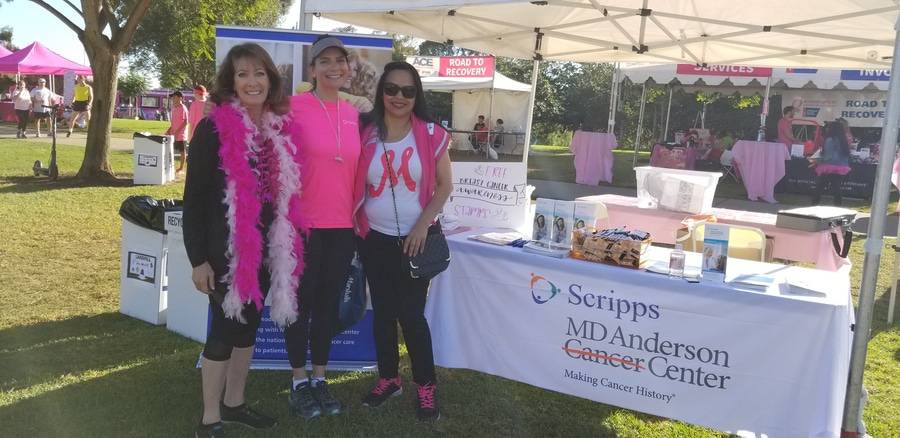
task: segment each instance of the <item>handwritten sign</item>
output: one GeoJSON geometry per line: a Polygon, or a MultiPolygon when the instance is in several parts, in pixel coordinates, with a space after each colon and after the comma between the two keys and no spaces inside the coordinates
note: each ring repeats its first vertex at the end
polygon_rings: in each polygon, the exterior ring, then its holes
{"type": "Polygon", "coordinates": [[[518,228],[524,223],[528,201],[526,191],[526,169],[523,163],[496,163],[461,162],[453,164],[453,178],[454,186],[450,199],[444,209],[444,214],[456,217],[462,225],[488,227],[518,228]]]}

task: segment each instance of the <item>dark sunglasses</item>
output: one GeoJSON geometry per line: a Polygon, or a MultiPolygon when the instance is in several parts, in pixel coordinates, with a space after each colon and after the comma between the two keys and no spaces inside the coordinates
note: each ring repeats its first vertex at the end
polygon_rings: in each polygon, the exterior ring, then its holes
{"type": "Polygon", "coordinates": [[[385,83],[383,91],[385,95],[392,96],[396,96],[398,92],[402,93],[403,97],[409,99],[415,98],[417,93],[417,88],[414,86],[406,86],[400,87],[399,85],[391,83],[385,83]]]}

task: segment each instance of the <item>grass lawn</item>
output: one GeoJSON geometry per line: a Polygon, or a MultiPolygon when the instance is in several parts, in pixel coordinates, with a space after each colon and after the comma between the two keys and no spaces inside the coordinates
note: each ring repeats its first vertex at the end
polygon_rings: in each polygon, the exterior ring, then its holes
{"type": "MultiPolygon", "coordinates": [[[[0,423],[3,436],[131,436],[165,437],[190,435],[199,417],[201,404],[199,372],[194,367],[202,346],[186,338],[118,314],[119,205],[126,196],[145,193],[157,197],[181,197],[182,185],[134,187],[126,182],[119,186],[87,187],[66,179],[79,165],[84,149],[67,145],[60,148],[59,159],[64,178],[56,184],[28,175],[32,161],[49,156],[49,144],[38,141],[0,140],[0,301],[6,303],[0,315],[0,423]]],[[[288,372],[253,371],[247,395],[262,410],[276,415],[282,424],[267,434],[227,428],[235,436],[485,436],[715,437],[724,435],[709,430],[543,390],[476,372],[439,369],[443,419],[432,427],[415,423],[410,395],[374,411],[359,408],[358,401],[372,382],[372,376],[353,372],[333,376],[333,393],[348,405],[348,412],[338,417],[306,422],[290,417],[286,404],[288,372]]],[[[871,400],[864,417],[874,437],[896,436],[900,428],[900,326],[884,324],[892,252],[886,251],[882,263],[879,291],[866,380],[871,400]]],[[[859,284],[864,241],[853,245],[852,284],[859,284]]],[[[131,154],[113,151],[111,158],[114,169],[131,169],[131,154]]],[[[409,376],[409,368],[404,361],[403,375],[409,376]]]]}
{"type": "Polygon", "coordinates": [[[170,127],[170,122],[166,121],[144,120],[138,120],[114,118],[112,122],[111,132],[111,136],[123,138],[131,138],[135,132],[149,132],[152,134],[162,134],[170,127]]]}

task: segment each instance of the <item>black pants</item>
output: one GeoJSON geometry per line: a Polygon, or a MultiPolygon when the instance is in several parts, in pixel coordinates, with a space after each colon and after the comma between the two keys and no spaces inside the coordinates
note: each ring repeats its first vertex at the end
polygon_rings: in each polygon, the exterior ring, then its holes
{"type": "Polygon", "coordinates": [[[834,199],[835,206],[840,206],[842,202],[841,188],[846,176],[838,174],[822,174],[817,176],[816,181],[816,191],[812,201],[813,205],[818,205],[820,202],[822,194],[824,193],[826,184],[830,185],[831,193],[834,199]]]}
{"type": "MultiPolygon", "coordinates": [[[[211,319],[209,332],[203,352],[203,356],[209,360],[216,361],[225,361],[230,359],[233,348],[246,348],[254,345],[257,331],[261,321],[261,313],[256,308],[254,304],[246,304],[242,313],[245,319],[246,323],[227,318],[221,304],[228,289],[226,284],[217,281],[215,291],[210,296],[211,319]]],[[[263,265],[259,270],[260,288],[265,298],[269,288],[270,281],[267,267],[263,265]]]]}
{"type": "Polygon", "coordinates": [[[292,368],[305,368],[307,361],[307,345],[311,351],[313,365],[322,366],[327,365],[332,340],[337,324],[337,314],[340,295],[345,283],[355,248],[355,241],[353,229],[312,229],[305,238],[304,253],[305,268],[299,285],[298,298],[300,310],[298,320],[287,327],[284,334],[288,355],[292,368]]]}
{"type": "Polygon", "coordinates": [[[23,132],[26,130],[29,119],[29,110],[15,110],[18,121],[17,129],[23,132]]]}
{"type": "Polygon", "coordinates": [[[388,235],[372,230],[361,245],[361,253],[370,290],[374,314],[374,335],[380,376],[384,378],[398,377],[399,371],[399,358],[397,325],[398,321],[402,330],[412,366],[413,380],[420,385],[436,382],[431,335],[424,313],[429,281],[410,277],[409,272],[401,267],[401,250],[397,243],[397,237],[388,235]]]}

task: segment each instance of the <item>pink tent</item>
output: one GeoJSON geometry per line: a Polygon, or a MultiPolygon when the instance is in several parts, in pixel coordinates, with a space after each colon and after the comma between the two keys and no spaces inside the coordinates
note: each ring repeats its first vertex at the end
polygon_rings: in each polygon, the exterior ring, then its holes
{"type": "Polygon", "coordinates": [[[0,58],[7,56],[13,53],[4,47],[2,46],[0,46],[0,58]]]}
{"type": "Polygon", "coordinates": [[[69,60],[61,56],[50,50],[38,42],[35,42],[30,45],[4,57],[0,58],[0,73],[23,74],[35,74],[39,75],[50,74],[63,74],[67,71],[71,70],[78,74],[83,74],[88,75],[92,74],[91,68],[69,60]]]}

